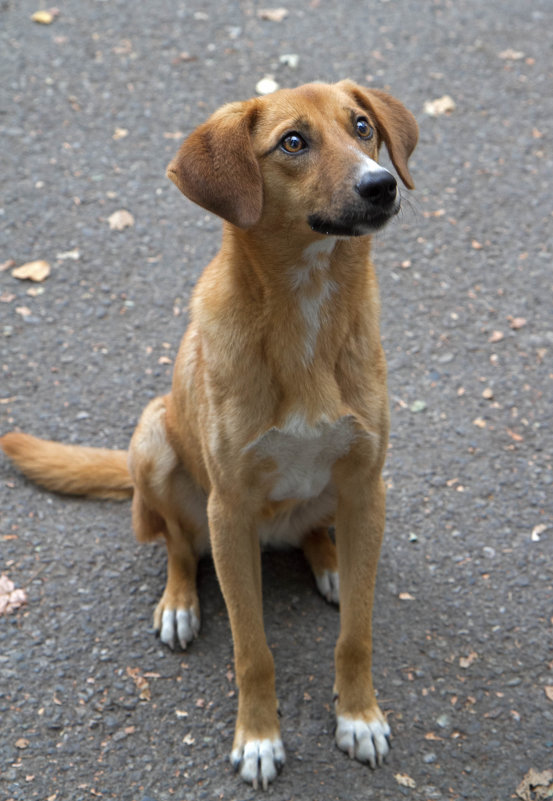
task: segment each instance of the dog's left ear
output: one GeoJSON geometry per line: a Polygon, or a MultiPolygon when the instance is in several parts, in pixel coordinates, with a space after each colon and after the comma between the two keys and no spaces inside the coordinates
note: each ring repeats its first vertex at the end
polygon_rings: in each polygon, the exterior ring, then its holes
{"type": "Polygon", "coordinates": [[[352,95],[359,104],[374,116],[381,137],[385,143],[392,162],[403,182],[407,188],[414,189],[414,183],[407,166],[408,160],[418,142],[418,125],[412,113],[401,103],[396,99],[383,91],[363,88],[351,81],[344,81],[340,84],[352,95]]]}
{"type": "Polygon", "coordinates": [[[249,228],[258,221],[262,211],[263,197],[262,177],[252,145],[250,132],[255,121],[255,106],[247,102],[239,102],[225,105],[217,111],[185,140],[167,169],[167,175],[190,200],[241,228],[249,228]]]}

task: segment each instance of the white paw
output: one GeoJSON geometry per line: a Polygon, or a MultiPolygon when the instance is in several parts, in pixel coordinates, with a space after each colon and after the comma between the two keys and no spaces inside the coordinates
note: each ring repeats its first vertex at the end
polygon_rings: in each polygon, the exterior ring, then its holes
{"type": "Polygon", "coordinates": [[[330,603],[339,604],[339,577],[338,572],[326,570],[321,574],[315,577],[318,589],[322,596],[330,603]]]}
{"type": "Polygon", "coordinates": [[[200,629],[200,621],[194,609],[190,608],[173,610],[169,609],[164,610],[161,618],[160,637],[161,641],[174,650],[176,637],[182,648],[186,649],[188,643],[192,641],[198,634],[200,629]]]}
{"type": "Polygon", "coordinates": [[[390,750],[389,740],[391,732],[388,723],[375,717],[371,722],[344,716],[338,715],[337,720],[336,741],[339,748],[349,754],[350,758],[354,758],[362,762],[368,762],[372,769],[383,764],[384,759],[388,754],[390,750]]]}
{"type": "Polygon", "coordinates": [[[285,762],[285,754],[283,744],[280,738],[268,739],[247,741],[243,747],[235,748],[230,755],[231,762],[235,770],[240,772],[241,777],[247,782],[252,784],[255,790],[259,787],[259,782],[265,791],[269,784],[276,778],[278,771],[285,762]]]}

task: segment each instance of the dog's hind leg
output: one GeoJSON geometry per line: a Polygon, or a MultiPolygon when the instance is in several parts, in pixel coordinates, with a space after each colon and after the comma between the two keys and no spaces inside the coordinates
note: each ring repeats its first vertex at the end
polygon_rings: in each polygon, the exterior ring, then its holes
{"type": "Polygon", "coordinates": [[[147,541],[163,535],[167,549],[167,581],[165,589],[154,613],[154,627],[163,642],[174,649],[177,639],[183,649],[198,634],[200,626],[200,612],[196,586],[196,573],[198,557],[204,551],[208,536],[204,494],[194,483],[180,463],[166,436],[164,399],[159,398],[149,403],[131,441],[129,463],[136,489],[133,501],[133,527],[138,541],[147,541]]]}
{"type": "Polygon", "coordinates": [[[163,536],[167,549],[167,580],[165,589],[154,613],[154,628],[164,643],[173,649],[177,639],[184,650],[190,641],[196,637],[200,628],[200,610],[196,587],[197,556],[193,548],[194,537],[192,532],[188,532],[178,521],[166,519],[146,505],[140,493],[136,491],[133,500],[133,527],[138,540],[144,542],[163,536]]]}
{"type": "Polygon", "coordinates": [[[339,580],[336,547],[331,539],[327,527],[315,529],[307,534],[303,540],[301,546],[304,554],[312,570],[319,592],[329,602],[339,604],[339,580]]]}
{"type": "Polygon", "coordinates": [[[163,642],[171,648],[175,648],[175,637],[183,649],[198,635],[200,628],[200,610],[196,587],[196,578],[197,558],[192,549],[190,540],[177,524],[169,521],[165,536],[167,551],[167,581],[165,589],[154,613],[154,627],[163,642]]]}

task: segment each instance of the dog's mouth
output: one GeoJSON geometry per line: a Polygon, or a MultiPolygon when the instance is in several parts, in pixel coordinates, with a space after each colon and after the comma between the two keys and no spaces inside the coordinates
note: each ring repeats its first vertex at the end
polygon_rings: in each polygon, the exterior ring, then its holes
{"type": "Polygon", "coordinates": [[[390,208],[371,211],[345,213],[336,218],[332,218],[316,213],[309,215],[307,221],[312,230],[320,234],[349,237],[368,235],[381,229],[399,212],[400,202],[393,204],[390,208]]]}

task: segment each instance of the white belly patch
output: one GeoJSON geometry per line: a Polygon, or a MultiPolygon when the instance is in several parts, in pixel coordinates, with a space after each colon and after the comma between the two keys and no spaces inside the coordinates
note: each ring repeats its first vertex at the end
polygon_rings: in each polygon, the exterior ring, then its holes
{"type": "Polygon", "coordinates": [[[337,460],[347,454],[355,437],[355,418],[351,415],[344,416],[332,422],[322,420],[313,425],[308,425],[299,414],[291,417],[283,428],[272,428],[248,446],[246,450],[254,450],[256,454],[262,458],[271,458],[276,464],[276,479],[269,496],[271,501],[281,501],[289,499],[306,500],[317,498],[330,483],[332,467],[337,460]]]}

